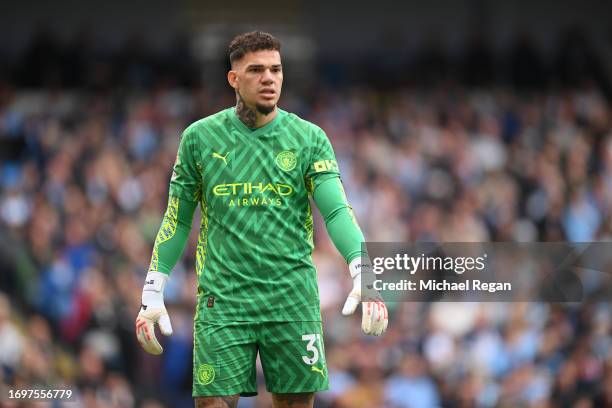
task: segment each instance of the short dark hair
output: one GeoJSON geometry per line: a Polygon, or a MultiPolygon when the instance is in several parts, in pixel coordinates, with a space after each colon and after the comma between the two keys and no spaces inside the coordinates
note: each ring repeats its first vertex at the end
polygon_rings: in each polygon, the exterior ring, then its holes
{"type": "Polygon", "coordinates": [[[280,52],[281,45],[279,40],[272,35],[268,33],[260,31],[253,31],[235,36],[230,43],[228,49],[230,64],[243,58],[248,53],[263,50],[275,50],[280,52]]]}

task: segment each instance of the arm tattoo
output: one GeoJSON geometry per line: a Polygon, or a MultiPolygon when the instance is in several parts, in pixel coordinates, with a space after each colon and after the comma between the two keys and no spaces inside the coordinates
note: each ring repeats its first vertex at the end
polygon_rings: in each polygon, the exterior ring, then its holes
{"type": "Polygon", "coordinates": [[[236,408],[239,397],[239,395],[229,395],[231,396],[208,397],[195,397],[195,408],[236,408]]]}
{"type": "Polygon", "coordinates": [[[273,403],[274,408],[312,408],[314,401],[314,393],[310,392],[311,393],[297,393],[277,394],[273,394],[273,403]]]}
{"type": "Polygon", "coordinates": [[[256,112],[248,107],[246,105],[240,94],[237,91],[238,101],[237,99],[236,112],[238,117],[246,126],[250,128],[254,128],[256,123],[256,112]]]}

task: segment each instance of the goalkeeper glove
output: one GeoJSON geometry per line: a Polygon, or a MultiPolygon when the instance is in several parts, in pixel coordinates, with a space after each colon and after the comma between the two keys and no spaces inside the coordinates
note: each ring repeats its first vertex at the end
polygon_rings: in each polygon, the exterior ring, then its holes
{"type": "Polygon", "coordinates": [[[363,264],[361,258],[356,258],[350,263],[349,268],[350,273],[353,280],[353,288],[348,297],[343,307],[342,314],[346,316],[354,313],[359,303],[362,303],[362,330],[364,334],[378,336],[385,332],[388,324],[388,313],[387,308],[379,293],[368,285],[366,293],[362,294],[362,268],[367,273],[368,283],[372,280],[371,270],[369,263],[363,264]]]}
{"type": "Polygon", "coordinates": [[[154,326],[157,322],[162,333],[167,336],[172,335],[172,328],[169,316],[164,305],[163,292],[168,276],[166,274],[158,272],[149,272],[146,278],[144,287],[143,287],[141,308],[136,320],[136,335],[139,342],[146,352],[151,354],[158,355],[163,352],[163,348],[156,339],[154,326]]]}

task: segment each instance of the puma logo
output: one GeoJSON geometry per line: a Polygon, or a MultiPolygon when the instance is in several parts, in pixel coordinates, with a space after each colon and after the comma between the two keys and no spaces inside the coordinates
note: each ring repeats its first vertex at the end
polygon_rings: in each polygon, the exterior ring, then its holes
{"type": "Polygon", "coordinates": [[[226,156],[223,156],[216,152],[213,152],[212,155],[213,158],[217,158],[223,160],[223,161],[227,166],[227,159],[226,159],[229,152],[224,155],[226,156]]]}
{"type": "Polygon", "coordinates": [[[311,366],[311,371],[315,372],[320,373],[323,378],[325,378],[325,374],[324,371],[314,366],[311,366]]]}

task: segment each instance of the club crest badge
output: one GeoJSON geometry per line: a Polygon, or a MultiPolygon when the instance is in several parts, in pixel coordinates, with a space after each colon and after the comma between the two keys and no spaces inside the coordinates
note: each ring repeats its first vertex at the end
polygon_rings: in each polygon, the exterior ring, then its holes
{"type": "Polygon", "coordinates": [[[213,382],[215,377],[215,371],[213,366],[209,364],[203,364],[199,366],[197,373],[198,379],[200,384],[207,385],[213,382]]]}
{"type": "Polygon", "coordinates": [[[282,151],[277,155],[276,159],[276,163],[278,167],[284,171],[288,172],[292,170],[296,167],[297,161],[296,154],[291,151],[282,151]]]}

